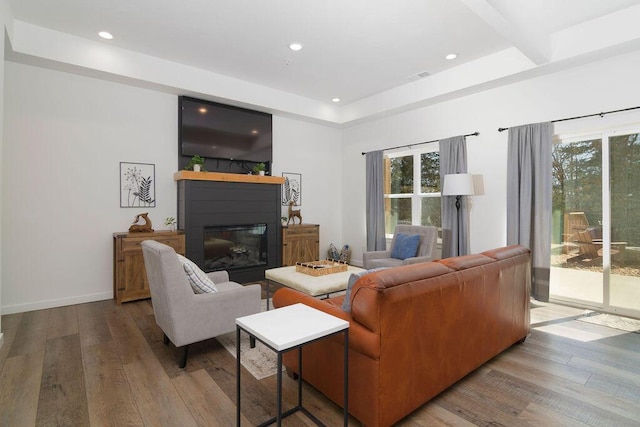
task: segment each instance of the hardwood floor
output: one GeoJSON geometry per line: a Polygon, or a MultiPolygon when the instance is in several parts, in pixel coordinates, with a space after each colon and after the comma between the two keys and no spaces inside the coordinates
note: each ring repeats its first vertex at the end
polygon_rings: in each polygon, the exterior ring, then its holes
{"type": "MultiPolygon", "coordinates": [[[[100,426],[104,425],[177,426],[235,426],[235,360],[215,339],[191,346],[187,368],[182,370],[177,367],[177,349],[162,344],[162,333],[155,323],[149,299],[116,306],[112,300],[3,316],[4,345],[0,349],[0,426],[100,426]]],[[[580,309],[536,303],[532,311],[532,333],[524,344],[515,346],[486,364],[400,422],[400,426],[557,426],[638,426],[640,422],[640,335],[576,320],[582,313],[580,309]]],[[[259,381],[244,370],[242,380],[242,425],[255,425],[275,415],[275,375],[259,381]]],[[[329,426],[341,425],[341,409],[305,384],[305,405],[329,426]]],[[[285,376],[285,407],[295,402],[296,384],[285,376]]],[[[312,425],[305,416],[298,414],[285,419],[285,426],[312,425]]],[[[350,425],[361,425],[352,417],[350,425]]]]}

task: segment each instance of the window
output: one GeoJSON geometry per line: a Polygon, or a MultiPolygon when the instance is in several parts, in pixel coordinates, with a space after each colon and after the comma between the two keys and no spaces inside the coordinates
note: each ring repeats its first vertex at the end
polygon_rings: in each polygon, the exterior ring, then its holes
{"type": "Polygon", "coordinates": [[[385,155],[384,160],[385,230],[388,238],[393,236],[397,224],[427,225],[441,228],[439,152],[437,144],[426,149],[406,151],[385,155]]]}

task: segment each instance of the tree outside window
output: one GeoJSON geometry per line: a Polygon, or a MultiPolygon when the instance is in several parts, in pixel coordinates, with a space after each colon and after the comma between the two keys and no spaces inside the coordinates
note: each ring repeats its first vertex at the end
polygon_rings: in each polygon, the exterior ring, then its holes
{"type": "Polygon", "coordinates": [[[437,148],[432,146],[427,149],[408,151],[386,155],[384,161],[385,168],[384,181],[385,203],[385,229],[387,236],[392,236],[398,224],[430,225],[441,228],[439,153],[437,148]]]}

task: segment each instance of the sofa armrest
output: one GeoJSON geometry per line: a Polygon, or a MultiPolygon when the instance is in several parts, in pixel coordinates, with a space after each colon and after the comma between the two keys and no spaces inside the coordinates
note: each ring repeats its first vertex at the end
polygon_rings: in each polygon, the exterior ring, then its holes
{"type": "MultiPolygon", "coordinates": [[[[273,302],[275,308],[301,303],[329,314],[344,320],[349,321],[349,348],[377,360],[380,353],[380,338],[378,334],[371,331],[356,321],[351,317],[350,313],[346,312],[338,305],[328,303],[327,300],[321,300],[298,291],[288,288],[281,288],[274,293],[273,302]]],[[[341,336],[338,341],[342,342],[341,336]]]]}
{"type": "Polygon", "coordinates": [[[435,258],[432,256],[424,256],[420,257],[415,257],[407,258],[403,260],[402,265],[406,265],[419,263],[432,261],[435,258]]]}
{"type": "Polygon", "coordinates": [[[391,258],[391,252],[390,250],[386,250],[384,251],[373,251],[363,252],[363,262],[366,266],[366,262],[370,260],[377,259],[391,258]]]}
{"type": "Polygon", "coordinates": [[[174,329],[173,336],[169,336],[176,347],[203,340],[234,331],[236,318],[260,312],[261,285],[256,284],[243,286],[239,285],[236,288],[214,293],[192,294],[180,310],[175,310],[171,312],[174,329]]]}
{"type": "Polygon", "coordinates": [[[220,271],[215,271],[207,273],[207,276],[215,283],[219,283],[228,282],[229,280],[229,275],[227,271],[222,270],[220,271]]]}

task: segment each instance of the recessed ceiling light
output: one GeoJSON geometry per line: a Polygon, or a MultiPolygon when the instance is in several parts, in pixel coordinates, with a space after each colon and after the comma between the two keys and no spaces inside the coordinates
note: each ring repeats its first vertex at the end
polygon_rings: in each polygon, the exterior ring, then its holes
{"type": "Polygon", "coordinates": [[[293,50],[294,51],[300,51],[302,48],[303,47],[301,43],[294,42],[289,45],[289,49],[293,50]]]}
{"type": "Polygon", "coordinates": [[[457,58],[457,54],[453,53],[451,53],[447,55],[446,54],[445,59],[449,60],[453,60],[453,59],[457,58]]]}
{"type": "Polygon", "coordinates": [[[110,33],[106,31],[100,31],[98,34],[101,38],[109,40],[113,39],[113,35],[110,33]]]}
{"type": "Polygon", "coordinates": [[[332,102],[337,103],[341,101],[341,99],[336,97],[332,99],[332,102]]]}

